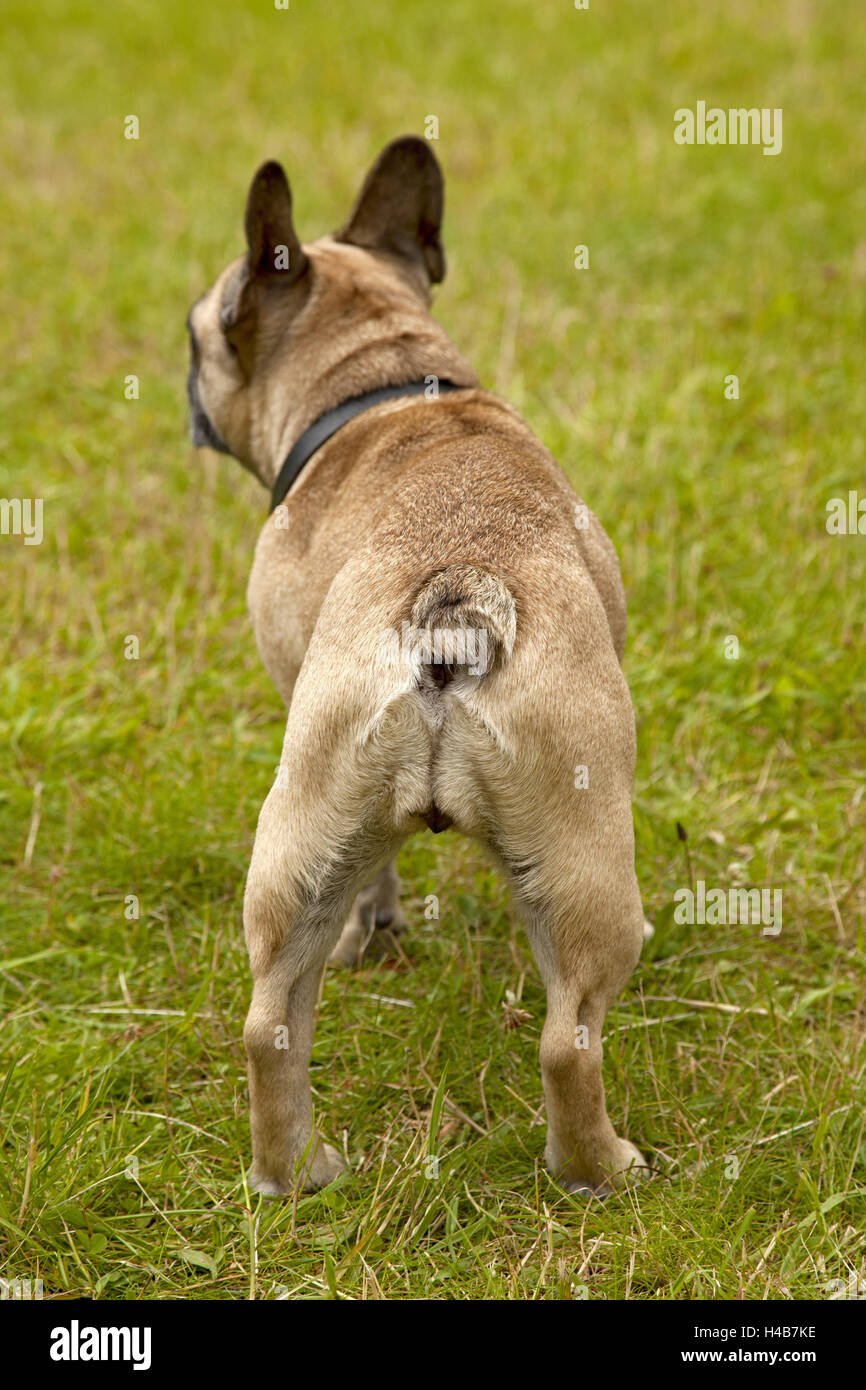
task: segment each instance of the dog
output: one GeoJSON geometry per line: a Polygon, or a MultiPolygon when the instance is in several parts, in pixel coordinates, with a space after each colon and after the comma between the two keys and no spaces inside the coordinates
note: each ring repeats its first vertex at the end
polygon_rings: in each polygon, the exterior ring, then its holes
{"type": "Polygon", "coordinates": [[[454,828],[479,842],[506,876],[521,912],[548,998],[539,1054],[548,1122],[545,1163],[566,1189],[605,1195],[649,1170],[637,1147],[617,1135],[607,1114],[602,1077],[602,1028],[607,1010],[635,968],[645,933],[635,869],[631,796],[636,748],[634,715],[621,663],[626,634],[625,596],[615,548],[548,452],[509,405],[488,391],[430,313],[431,289],[445,274],[442,173],[427,141],[409,135],[389,143],[372,166],[343,229],[302,246],[294,227],[291,190],[281,165],[268,161],[251,180],[245,215],[246,253],[229,264],[188,314],[191,360],[188,388],[193,443],[230,453],[272,490],[272,511],[258,538],[247,594],[258,649],[289,711],[278,774],[261,808],[244,898],[244,926],[254,984],[246,1028],[252,1146],[251,1189],[272,1197],[321,1187],[343,1171],[342,1159],[314,1128],[308,1069],[319,985],[327,959],[350,964],[393,944],[405,926],[394,859],[402,842],[415,831],[454,828]]]}

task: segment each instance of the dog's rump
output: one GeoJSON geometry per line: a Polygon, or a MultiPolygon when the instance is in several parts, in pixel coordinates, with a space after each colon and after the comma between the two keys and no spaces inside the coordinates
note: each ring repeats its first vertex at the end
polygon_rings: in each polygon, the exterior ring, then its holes
{"type": "Polygon", "coordinates": [[[375,684],[379,690],[375,711],[363,726],[357,746],[360,763],[375,780],[384,779],[390,787],[396,820],[418,816],[435,830],[447,827],[453,817],[439,814],[434,793],[441,740],[463,730],[462,747],[479,741],[488,751],[502,743],[500,732],[485,716],[476,698],[494,670],[503,668],[511,657],[517,633],[517,605],[505,581],[481,566],[459,563],[435,570],[407,595],[408,618],[379,634],[375,684]]]}

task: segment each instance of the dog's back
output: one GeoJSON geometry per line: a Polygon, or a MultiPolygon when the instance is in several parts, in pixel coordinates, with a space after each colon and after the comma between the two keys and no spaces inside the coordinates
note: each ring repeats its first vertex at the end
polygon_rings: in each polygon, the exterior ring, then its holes
{"type": "MultiPolygon", "coordinates": [[[[267,567],[269,591],[315,608],[306,654],[290,705],[287,742],[315,766],[327,762],[330,790],[342,804],[331,837],[317,833],[316,875],[326,857],[335,867],[356,857],[378,859],[377,844],[388,847],[424,825],[438,831],[451,825],[479,839],[519,881],[522,894],[549,892],[553,878],[562,881],[576,826],[588,845],[592,826],[610,814],[605,802],[628,798],[635,750],[630,701],[618,661],[624,639],[625,605],[615,552],[594,517],[584,509],[545,450],[509,409],[479,390],[394,408],[346,438],[325,461],[317,486],[329,489],[328,526],[305,525],[303,488],[293,498],[293,529],[265,541],[256,562],[267,567]],[[592,768],[593,795],[576,795],[576,767],[592,768]],[[556,848],[556,827],[568,826],[565,848],[556,848]],[[301,595],[298,575],[311,578],[301,595]]],[[[312,791],[301,796],[308,817],[312,791]]]]}

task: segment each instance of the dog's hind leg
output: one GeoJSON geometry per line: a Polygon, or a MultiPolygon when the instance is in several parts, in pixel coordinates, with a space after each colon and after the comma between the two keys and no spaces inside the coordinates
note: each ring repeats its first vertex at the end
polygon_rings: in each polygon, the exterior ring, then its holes
{"type": "Polygon", "coordinates": [[[529,874],[517,874],[511,879],[525,916],[529,938],[547,993],[547,1013],[540,1044],[540,1060],[548,1123],[545,1157],[548,1168],[570,1191],[588,1191],[602,1197],[623,1184],[630,1168],[632,1178],[647,1176],[646,1163],[635,1145],[617,1135],[607,1113],[602,1072],[602,1034],[606,1013],[637,961],[642,941],[643,917],[634,871],[629,864],[612,865],[610,842],[606,847],[607,863],[602,874],[594,866],[605,863],[585,844],[572,846],[572,864],[580,865],[578,872],[563,871],[561,858],[551,875],[552,862],[537,864],[529,874]]]}
{"type": "Polygon", "coordinates": [[[551,622],[544,607],[526,615],[532,636],[517,646],[508,668],[451,711],[440,741],[435,800],[457,825],[486,844],[507,872],[522,913],[547,994],[548,1007],[539,1050],[548,1122],[547,1165],[567,1187],[603,1194],[646,1169],[638,1150],[615,1132],[607,1113],[602,1074],[602,1033],[606,1012],[634,969],[642,946],[644,917],[635,873],[631,793],[635,751],[634,722],[627,688],[611,645],[600,637],[590,601],[574,613],[571,628],[551,622]],[[579,673],[569,683],[549,674],[568,670],[579,673]],[[576,669],[574,648],[583,655],[576,669]]]}
{"type": "MultiPolygon", "coordinates": [[[[244,1033],[248,1067],[253,1162],[248,1179],[253,1190],[266,1195],[284,1195],[298,1186],[311,1191],[338,1176],[344,1166],[337,1152],[314,1132],[308,1068],[313,1039],[315,1007],[322,962],[315,960],[302,969],[296,964],[289,947],[259,964],[244,1033]]],[[[248,918],[254,922],[260,911],[267,911],[259,891],[255,890],[248,918]]]]}
{"type": "Polygon", "coordinates": [[[571,1191],[587,1190],[603,1197],[629,1179],[646,1176],[647,1166],[636,1146],[616,1134],[607,1113],[602,1072],[602,1037],[605,1015],[637,963],[643,939],[643,912],[635,873],[630,800],[625,786],[616,794],[599,785],[590,800],[571,805],[571,821],[565,813],[547,823],[543,840],[511,830],[504,843],[504,860],[526,922],[529,938],[547,993],[547,1014],[541,1037],[540,1060],[548,1123],[546,1162],[553,1174],[571,1191]]]}
{"type": "Polygon", "coordinates": [[[350,817],[340,800],[340,779],[325,780],[325,790],[316,787],[316,770],[310,768],[302,740],[293,740],[288,731],[282,759],[291,768],[287,786],[274,785],[262,807],[244,900],[244,924],[255,987],[243,1035],[247,1050],[253,1159],[249,1182],[255,1190],[270,1196],[320,1187],[338,1175],[343,1161],[314,1129],[309,1073],[317,995],[323,969],[360,885],[392,857],[397,845],[384,823],[370,813],[363,819],[350,817]],[[334,839],[334,826],[340,825],[339,842],[334,839]]]}

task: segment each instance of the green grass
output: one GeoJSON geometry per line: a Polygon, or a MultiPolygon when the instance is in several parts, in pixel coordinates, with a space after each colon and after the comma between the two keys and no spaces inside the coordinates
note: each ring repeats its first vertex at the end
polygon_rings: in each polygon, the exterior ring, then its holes
{"type": "Polygon", "coordinates": [[[572,1298],[822,1298],[830,1278],[866,1277],[863,994],[866,738],[863,614],[866,538],[826,534],[826,501],[866,485],[863,352],[866,233],[864,26],[857,0],[593,5],[441,0],[380,7],[293,0],[288,14],[259,3],[6,2],[2,70],[0,495],[44,497],[44,544],[0,536],[3,584],[0,1017],[3,1054],[0,1274],[43,1279],[47,1298],[572,1298]],[[659,1166],[654,1182],[601,1205],[564,1194],[544,1171],[538,1044],[544,996],[506,892],[472,846],[449,836],[411,841],[400,860],[410,918],[406,964],[327,976],[314,1054],[314,1089],[323,1129],[352,1162],[338,1185],[293,1204],[250,1201],[242,1025],[249,989],[239,910],[255,820],[280,754],[282,708],[259,663],[244,609],[244,585],[266,497],[232,461],[194,453],[186,442],[184,313],[241,242],[242,203],[255,163],[273,154],[288,167],[302,237],[338,226],[380,146],[438,115],[450,269],[435,310],[488,384],[509,397],[560,460],[616,541],[629,593],[631,632],[626,664],[640,732],[635,801],[638,872],[656,935],[607,1026],[606,1080],[613,1119],[659,1166]],[[675,146],[672,112],[697,102],[784,108],[784,152],[675,146]],[[783,888],[784,931],[675,924],[673,894],[690,879],[783,888]],[[530,1017],[505,1029],[507,990],[530,1017]],[[575,244],[590,246],[590,270],[572,269],[575,244]],[[122,138],[126,115],[139,115],[141,139],[122,138]],[[123,399],[127,374],[140,377],[140,400],[123,399]],[[727,374],[740,376],[740,400],[723,398],[727,374]],[[440,922],[425,920],[426,895],[439,897],[440,922]],[[124,660],[125,636],[139,637],[140,659],[124,660]]]}

